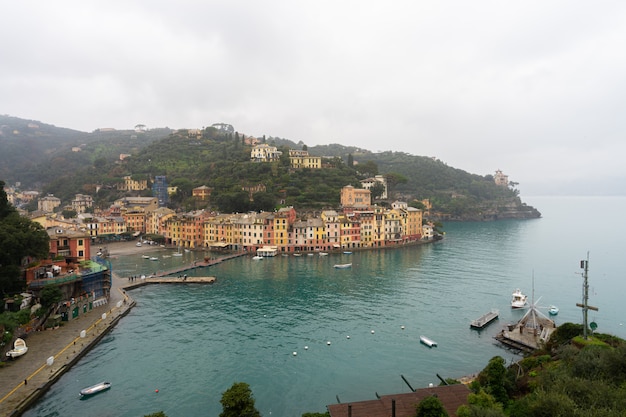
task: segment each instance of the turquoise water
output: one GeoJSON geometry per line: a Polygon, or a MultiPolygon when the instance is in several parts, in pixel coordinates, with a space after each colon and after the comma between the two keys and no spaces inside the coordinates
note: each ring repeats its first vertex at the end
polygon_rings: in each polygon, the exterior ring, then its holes
{"type": "MultiPolygon", "coordinates": [[[[480,371],[495,354],[513,361],[517,356],[495,344],[492,338],[502,325],[520,318],[523,312],[510,310],[510,293],[518,286],[531,296],[533,277],[538,305],[556,304],[561,308],[556,322],[581,321],[582,314],[575,304],[581,300],[582,280],[578,263],[590,252],[590,303],[601,308],[589,317],[598,323],[598,330],[626,337],[623,323],[626,311],[621,299],[626,289],[626,227],[620,218],[626,207],[626,198],[526,198],[544,214],[541,220],[445,224],[446,240],[433,244],[396,250],[359,252],[349,255],[282,257],[257,261],[241,257],[199,272],[217,277],[216,285],[150,286],[131,291],[138,304],[82,361],[66,374],[26,416],[61,416],[75,414],[98,416],[138,416],[162,410],[170,417],[219,415],[221,394],[235,382],[249,383],[262,416],[299,416],[305,412],[323,412],[326,404],[372,399],[384,394],[410,391],[399,375],[404,375],[415,389],[439,382],[436,376],[458,377],[480,371]],[[469,330],[469,322],[493,308],[501,310],[500,320],[481,332],[469,330]],[[113,389],[84,401],[77,400],[79,389],[102,380],[112,381],[113,389]],[[440,346],[430,349],[418,343],[421,333],[437,341],[440,346]],[[353,269],[335,270],[333,264],[353,262],[353,269]]],[[[154,262],[135,257],[113,259],[113,266],[120,275],[147,273],[205,256],[188,252],[182,259],[173,257],[154,262]]],[[[155,248],[156,255],[167,252],[155,248]]]]}

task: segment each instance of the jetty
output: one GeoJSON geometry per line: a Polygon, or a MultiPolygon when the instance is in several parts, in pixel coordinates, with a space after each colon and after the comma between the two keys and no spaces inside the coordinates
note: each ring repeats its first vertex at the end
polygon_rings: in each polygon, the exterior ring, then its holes
{"type": "Polygon", "coordinates": [[[129,283],[121,287],[125,290],[129,290],[141,287],[150,284],[212,284],[216,281],[216,277],[188,277],[185,275],[178,277],[160,277],[150,276],[138,279],[129,283]]]}
{"type": "Polygon", "coordinates": [[[487,326],[499,317],[499,310],[493,310],[483,315],[477,319],[470,322],[470,328],[477,329],[481,329],[487,326]]]}
{"type": "Polygon", "coordinates": [[[202,268],[210,267],[210,266],[218,264],[224,261],[239,257],[251,255],[246,252],[240,252],[233,254],[228,255],[218,258],[205,260],[201,260],[195,261],[189,264],[184,265],[174,268],[166,270],[155,271],[151,276],[154,277],[163,277],[178,276],[186,272],[202,268]]]}

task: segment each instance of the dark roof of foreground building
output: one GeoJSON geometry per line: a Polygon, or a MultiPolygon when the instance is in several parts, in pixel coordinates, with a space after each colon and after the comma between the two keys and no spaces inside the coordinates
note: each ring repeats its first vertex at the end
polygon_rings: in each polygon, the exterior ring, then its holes
{"type": "Polygon", "coordinates": [[[375,400],[327,405],[331,417],[387,417],[394,416],[392,413],[393,401],[395,400],[395,417],[411,417],[415,415],[416,407],[420,401],[430,396],[437,396],[442,403],[445,409],[450,417],[456,417],[456,411],[458,407],[467,403],[467,398],[470,391],[466,385],[459,384],[431,387],[429,388],[419,389],[414,392],[386,395],[375,400]]]}

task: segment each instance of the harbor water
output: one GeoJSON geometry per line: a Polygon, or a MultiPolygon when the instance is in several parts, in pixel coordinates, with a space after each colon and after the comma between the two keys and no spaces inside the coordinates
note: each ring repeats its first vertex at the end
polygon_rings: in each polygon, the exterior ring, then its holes
{"type": "MultiPolygon", "coordinates": [[[[326,404],[376,399],[376,395],[410,391],[401,374],[415,389],[439,383],[437,375],[454,378],[479,372],[496,354],[511,362],[519,357],[497,345],[492,337],[506,324],[518,320],[525,312],[510,309],[511,292],[520,287],[546,315],[549,304],[561,308],[555,322],[581,322],[582,277],[579,261],[589,256],[590,304],[600,308],[588,314],[600,331],[626,338],[626,308],[621,299],[626,292],[626,224],[621,218],[626,209],[625,197],[537,197],[524,199],[543,213],[541,220],[445,223],[446,239],[437,243],[393,250],[377,250],[325,256],[278,257],[256,261],[249,257],[236,258],[196,272],[218,277],[214,285],[152,285],[130,291],[138,305],[43,397],[25,416],[89,415],[94,416],[139,416],[163,410],[168,417],[219,416],[221,394],[235,382],[248,382],[262,416],[300,416],[306,412],[324,412],[326,404]],[[471,330],[468,323],[492,309],[500,310],[500,318],[481,331],[471,330]],[[86,400],[79,400],[79,390],[101,381],[110,381],[113,388],[86,400]],[[431,348],[419,343],[422,334],[439,344],[431,348]],[[335,269],[332,265],[352,262],[352,269],[335,269]]],[[[175,258],[170,250],[154,248],[159,261],[148,261],[137,255],[112,259],[113,268],[119,276],[146,274],[207,256],[201,252],[190,252],[175,258]]]]}

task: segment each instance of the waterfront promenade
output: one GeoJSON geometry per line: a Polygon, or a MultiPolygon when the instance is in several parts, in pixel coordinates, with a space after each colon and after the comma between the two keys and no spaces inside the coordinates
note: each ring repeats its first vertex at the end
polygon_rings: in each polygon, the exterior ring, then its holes
{"type": "MultiPolygon", "coordinates": [[[[160,271],[153,277],[131,281],[126,277],[120,277],[113,273],[111,293],[108,303],[97,307],[73,320],[66,322],[60,328],[31,333],[25,339],[29,349],[27,354],[17,359],[7,361],[0,369],[0,417],[18,417],[24,412],[72,366],[82,358],[135,305],[135,301],[125,291],[145,284],[178,283],[211,283],[215,281],[215,277],[190,277],[186,280],[176,277],[167,277],[187,270],[209,266],[217,262],[212,262],[198,262],[174,271],[160,271]],[[48,364],[49,358],[53,358],[52,365],[48,364]],[[84,338],[80,335],[84,329],[84,338]]],[[[123,243],[112,245],[111,256],[141,251],[139,247],[134,250],[134,244],[123,243]]]]}

